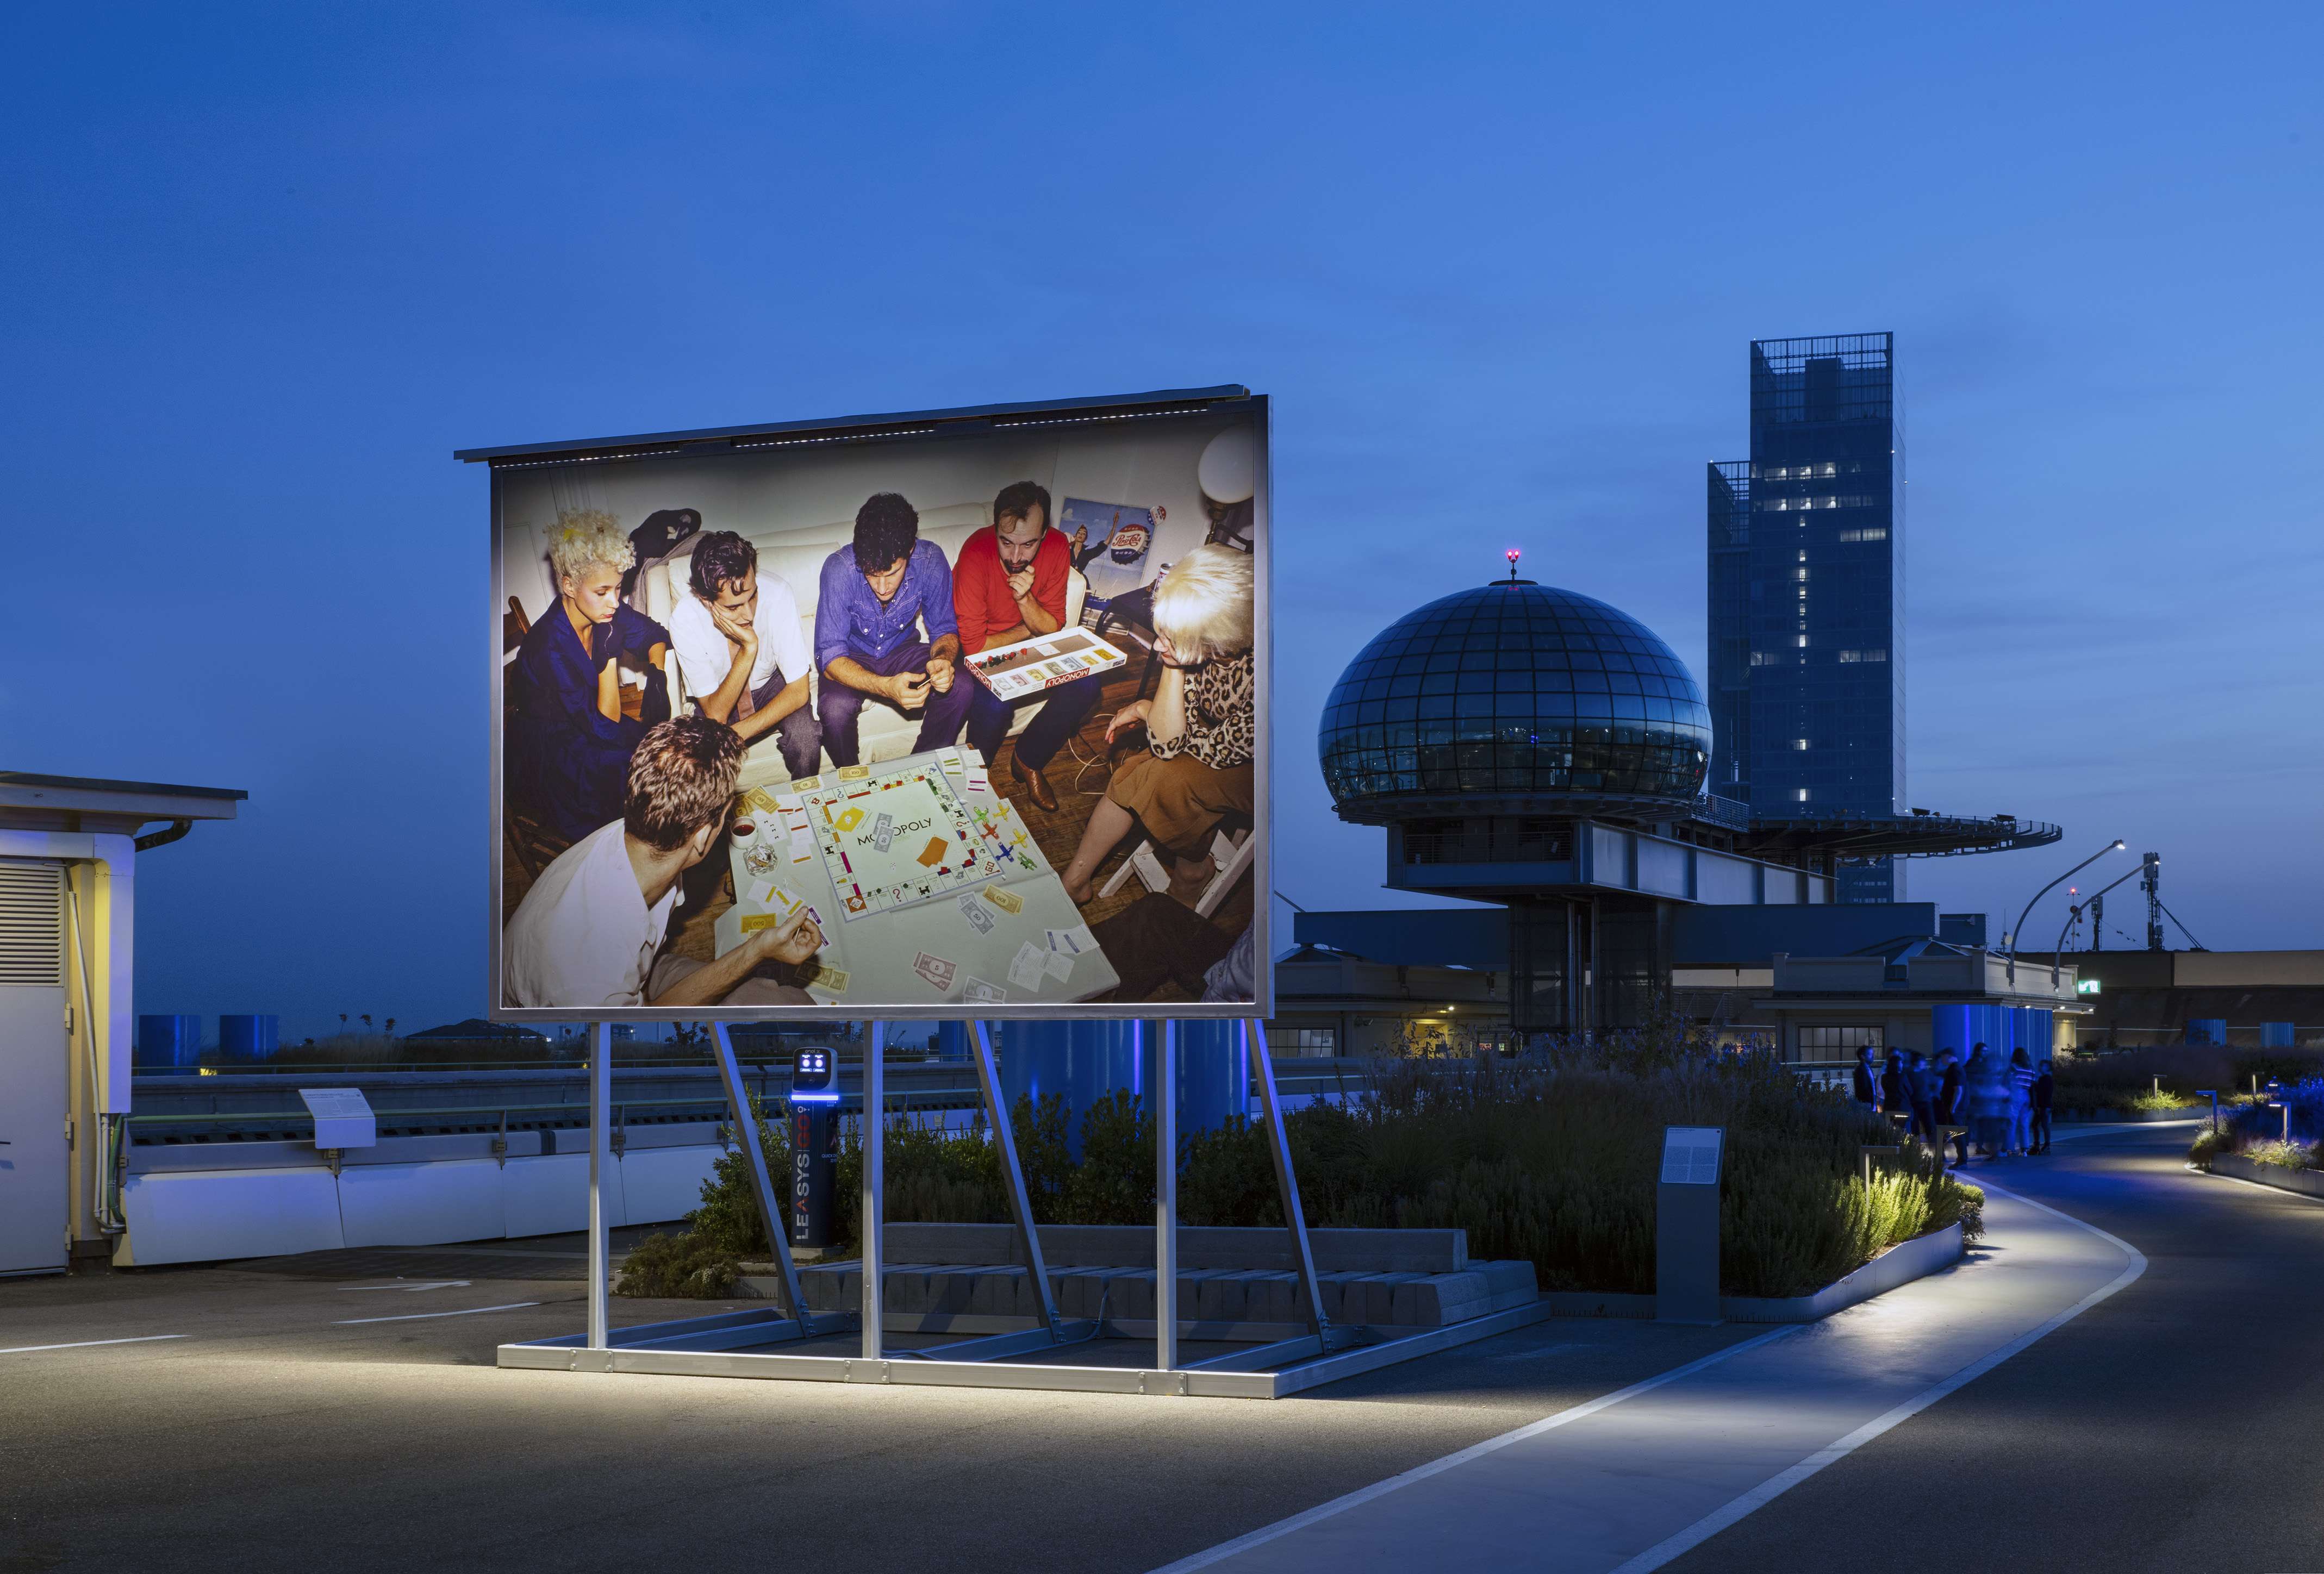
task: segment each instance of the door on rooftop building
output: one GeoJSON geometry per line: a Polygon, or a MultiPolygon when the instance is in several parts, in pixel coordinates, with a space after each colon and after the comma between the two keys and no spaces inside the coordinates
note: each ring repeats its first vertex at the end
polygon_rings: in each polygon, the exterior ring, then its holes
{"type": "Polygon", "coordinates": [[[54,862],[0,859],[0,1275],[61,1271],[68,1266],[69,1218],[69,1067],[66,1020],[63,866],[54,862]]]}

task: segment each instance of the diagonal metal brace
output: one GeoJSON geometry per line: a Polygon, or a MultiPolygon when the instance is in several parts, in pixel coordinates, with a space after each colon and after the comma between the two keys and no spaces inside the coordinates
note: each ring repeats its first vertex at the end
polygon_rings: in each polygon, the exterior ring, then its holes
{"type": "Polygon", "coordinates": [[[761,1123],[753,1110],[738,1066],[726,1024],[713,1023],[714,1051],[745,1163],[752,1191],[779,1271],[788,1312],[802,1330],[814,1330],[815,1318],[805,1302],[802,1284],[788,1243],[788,1212],[777,1202],[765,1162],[761,1123]]]}
{"type": "Polygon", "coordinates": [[[1056,1309],[1014,1140],[1012,1123],[998,1082],[997,1066],[984,1022],[972,1019],[965,1025],[1012,1214],[1038,1300],[1041,1314],[1053,1343],[1066,1343],[1066,1335],[1056,1309]]]}
{"type": "Polygon", "coordinates": [[[1275,1169],[1299,1284],[1308,1297],[1311,1330],[1325,1353],[1359,1341],[1360,1336],[1356,1329],[1333,1327],[1326,1318],[1291,1155],[1271,1059],[1261,1022],[1247,1018],[1245,1026],[1258,1073],[1257,1082],[1268,1128],[1269,1151],[1275,1169]]]}

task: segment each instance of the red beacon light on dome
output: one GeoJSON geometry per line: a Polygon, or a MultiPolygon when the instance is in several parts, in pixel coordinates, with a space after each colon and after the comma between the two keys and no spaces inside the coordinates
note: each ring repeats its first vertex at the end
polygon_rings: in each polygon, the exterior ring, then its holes
{"type": "Polygon", "coordinates": [[[1515,583],[1517,579],[1517,566],[1521,553],[1520,549],[1513,548],[1506,550],[1505,557],[1508,565],[1510,583],[1515,583]]]}

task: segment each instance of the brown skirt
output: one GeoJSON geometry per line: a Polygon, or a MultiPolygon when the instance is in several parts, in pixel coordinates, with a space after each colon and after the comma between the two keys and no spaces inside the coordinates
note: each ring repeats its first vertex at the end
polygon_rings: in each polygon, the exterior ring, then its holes
{"type": "Polygon", "coordinates": [[[1188,753],[1164,759],[1143,750],[1125,759],[1116,769],[1107,788],[1108,798],[1134,815],[1156,842],[1180,860],[1191,860],[1203,854],[1207,837],[1226,814],[1251,815],[1254,799],[1254,772],[1250,762],[1222,770],[1208,765],[1188,753]]]}

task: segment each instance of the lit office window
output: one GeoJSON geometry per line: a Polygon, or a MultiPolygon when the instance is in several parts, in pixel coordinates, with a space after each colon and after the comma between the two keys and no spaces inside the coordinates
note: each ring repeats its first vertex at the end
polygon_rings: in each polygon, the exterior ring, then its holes
{"type": "Polygon", "coordinates": [[[1803,1025],[1797,1030],[1802,1052],[1815,1050],[1845,1052],[1851,1054],[1858,1048],[1885,1049],[1885,1027],[1878,1026],[1812,1026],[1803,1025]]]}

